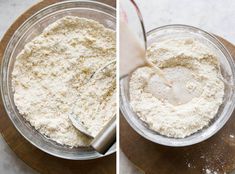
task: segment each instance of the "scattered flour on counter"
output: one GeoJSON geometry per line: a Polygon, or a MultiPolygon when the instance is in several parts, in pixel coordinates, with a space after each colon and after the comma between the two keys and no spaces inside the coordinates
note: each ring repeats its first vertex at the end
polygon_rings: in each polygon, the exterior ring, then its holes
{"type": "Polygon", "coordinates": [[[220,80],[221,74],[217,58],[206,46],[196,39],[186,38],[184,39],[177,39],[167,40],[152,44],[147,51],[147,57],[157,66],[163,70],[167,79],[173,83],[172,88],[166,86],[156,74],[153,68],[147,67],[138,68],[132,75],[129,83],[130,87],[130,103],[133,109],[138,114],[139,118],[148,124],[150,129],[168,137],[183,138],[196,132],[209,124],[209,123],[215,116],[219,107],[222,103],[224,94],[224,83],[220,80]]]}
{"type": "Polygon", "coordinates": [[[208,169],[206,169],[206,174],[219,174],[215,171],[212,171],[208,169]]]}
{"type": "Polygon", "coordinates": [[[102,25],[95,21],[83,18],[68,16],[58,20],[49,26],[38,36],[30,42],[26,44],[21,53],[17,56],[12,74],[12,84],[14,92],[14,101],[20,113],[36,129],[47,137],[63,145],[74,146],[88,146],[91,140],[74,128],[68,117],[75,107],[80,109],[77,113],[83,112],[82,118],[85,123],[87,118],[91,131],[96,135],[102,128],[112,117],[111,112],[116,109],[115,100],[115,66],[111,71],[112,73],[92,79],[90,83],[88,80],[93,72],[108,62],[116,58],[115,33],[114,31],[106,28],[102,25]],[[97,117],[93,111],[94,107],[97,108],[96,112],[100,112],[97,117]],[[83,98],[86,94],[88,98],[83,98]],[[94,121],[90,121],[91,117],[94,121]]]}

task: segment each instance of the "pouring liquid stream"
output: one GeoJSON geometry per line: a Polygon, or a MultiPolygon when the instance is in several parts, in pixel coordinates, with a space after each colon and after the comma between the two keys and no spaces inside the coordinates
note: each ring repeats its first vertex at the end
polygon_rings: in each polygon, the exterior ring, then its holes
{"type": "Polygon", "coordinates": [[[131,73],[140,67],[147,66],[151,67],[155,70],[155,74],[151,76],[148,82],[146,89],[156,97],[162,100],[168,100],[171,104],[175,105],[179,105],[184,104],[188,102],[199,95],[198,93],[188,91],[187,87],[187,83],[192,77],[188,71],[175,68],[177,69],[162,70],[159,68],[146,58],[146,52],[144,44],[141,44],[140,39],[136,37],[125,22],[121,20],[120,23],[120,64],[120,78],[131,73]]]}
{"type": "Polygon", "coordinates": [[[141,44],[141,42],[131,31],[128,26],[125,22],[121,20],[120,23],[120,73],[120,77],[127,75],[132,72],[136,69],[143,66],[148,66],[153,67],[156,72],[157,75],[163,80],[166,85],[170,87],[171,86],[171,82],[166,79],[164,73],[161,69],[156,66],[146,58],[146,52],[144,44],[141,44]]]}

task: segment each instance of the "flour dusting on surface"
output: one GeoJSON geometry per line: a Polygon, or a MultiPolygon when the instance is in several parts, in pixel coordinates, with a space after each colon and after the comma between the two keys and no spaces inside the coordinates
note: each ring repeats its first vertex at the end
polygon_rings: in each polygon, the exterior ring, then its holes
{"type": "Polygon", "coordinates": [[[115,39],[115,32],[107,28],[95,21],[83,18],[68,16],[58,20],[49,26],[38,36],[30,42],[26,44],[24,48],[16,58],[12,75],[12,84],[14,92],[14,101],[19,111],[27,121],[41,133],[47,137],[63,145],[73,146],[88,146],[91,140],[74,128],[68,117],[74,109],[76,113],[84,112],[82,116],[84,122],[93,118],[94,122],[89,122],[88,126],[95,136],[112,117],[111,112],[115,110],[115,67],[110,71],[109,75],[99,76],[89,81],[91,74],[108,62],[116,58],[115,39]],[[93,112],[94,106],[100,114],[96,117],[93,112]],[[88,102],[84,96],[87,96],[89,101],[93,98],[93,102],[88,102]],[[75,109],[76,107],[80,107],[80,112],[75,109]],[[103,98],[98,98],[102,95],[103,98]]]}

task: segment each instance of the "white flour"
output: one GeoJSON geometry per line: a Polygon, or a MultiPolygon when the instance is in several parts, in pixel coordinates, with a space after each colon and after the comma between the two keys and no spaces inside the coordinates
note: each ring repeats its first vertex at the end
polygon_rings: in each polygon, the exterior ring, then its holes
{"type": "Polygon", "coordinates": [[[153,69],[148,67],[138,68],[132,75],[130,82],[130,95],[131,105],[133,109],[142,120],[148,124],[151,129],[169,137],[183,138],[196,132],[209,124],[210,120],[213,119],[217,112],[219,107],[222,103],[224,92],[224,85],[220,78],[221,74],[216,56],[203,44],[196,40],[187,38],[189,39],[171,40],[167,40],[154,44],[148,49],[147,54],[148,58],[152,61],[165,72],[166,78],[173,82],[172,88],[170,88],[163,83],[159,77],[155,74],[153,69]]]}
{"type": "Polygon", "coordinates": [[[14,101],[19,111],[30,124],[36,128],[41,133],[60,144],[72,146],[84,146],[89,145],[90,139],[75,129],[67,116],[73,111],[81,115],[85,125],[88,126],[93,135],[97,134],[112,116],[111,112],[115,110],[115,66],[107,75],[99,75],[87,83],[91,74],[103,65],[116,58],[115,42],[115,32],[92,20],[77,17],[67,16],[50,25],[37,37],[27,44],[18,56],[17,56],[12,75],[12,84],[14,92],[14,101]],[[95,107],[100,114],[93,113],[95,107]]]}

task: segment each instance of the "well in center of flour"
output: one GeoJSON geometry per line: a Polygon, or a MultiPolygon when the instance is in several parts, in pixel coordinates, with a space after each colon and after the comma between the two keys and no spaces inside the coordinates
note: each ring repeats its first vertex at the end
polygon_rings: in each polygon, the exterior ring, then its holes
{"type": "Polygon", "coordinates": [[[182,39],[176,39],[162,40],[161,42],[153,43],[147,50],[147,58],[156,64],[165,74],[166,78],[172,82],[172,87],[166,86],[156,74],[153,68],[147,67],[138,68],[137,70],[132,73],[129,84],[130,86],[130,102],[131,106],[141,120],[148,124],[149,128],[165,136],[179,138],[183,138],[192,134],[198,131],[209,124],[209,123],[215,116],[223,100],[224,92],[224,83],[220,80],[221,74],[218,59],[208,47],[198,40],[190,38],[186,38],[182,39]]]}

